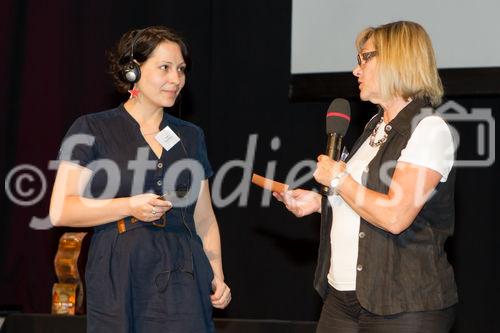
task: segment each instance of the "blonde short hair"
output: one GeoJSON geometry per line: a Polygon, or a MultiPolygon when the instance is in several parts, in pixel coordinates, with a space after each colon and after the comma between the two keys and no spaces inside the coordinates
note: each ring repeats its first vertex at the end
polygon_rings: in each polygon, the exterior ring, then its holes
{"type": "Polygon", "coordinates": [[[368,27],[360,33],[356,40],[356,46],[359,52],[371,37],[377,53],[379,80],[382,96],[386,98],[400,96],[406,99],[425,98],[434,106],[438,106],[441,102],[443,94],[443,86],[437,70],[435,55],[430,38],[421,25],[408,21],[399,21],[375,27],[368,27]]]}

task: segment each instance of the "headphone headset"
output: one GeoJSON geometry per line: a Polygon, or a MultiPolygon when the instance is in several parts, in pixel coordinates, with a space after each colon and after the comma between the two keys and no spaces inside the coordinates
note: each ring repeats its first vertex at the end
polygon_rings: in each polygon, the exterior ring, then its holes
{"type": "Polygon", "coordinates": [[[124,66],[123,73],[125,80],[131,84],[138,82],[141,76],[140,66],[134,58],[134,48],[136,43],[138,39],[147,28],[145,29],[138,30],[133,39],[131,45],[131,49],[129,62],[124,66]]]}

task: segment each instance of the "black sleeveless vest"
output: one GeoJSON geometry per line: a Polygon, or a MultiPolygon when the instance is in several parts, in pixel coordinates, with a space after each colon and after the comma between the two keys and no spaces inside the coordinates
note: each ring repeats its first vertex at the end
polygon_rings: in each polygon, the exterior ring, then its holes
{"type": "MultiPolygon", "coordinates": [[[[360,223],[358,259],[357,264],[356,293],[361,306],[370,312],[381,315],[387,315],[403,312],[436,310],[448,307],[456,303],[458,299],[453,270],[447,259],[444,247],[445,240],[454,233],[454,188],[455,170],[452,169],[445,183],[439,183],[434,194],[425,204],[409,228],[397,235],[392,234],[374,226],[361,218],[360,223]]],[[[416,126],[412,121],[426,105],[425,101],[415,100],[406,106],[386,127],[388,134],[386,142],[380,146],[379,150],[363,174],[362,183],[367,188],[384,194],[388,193],[389,185],[382,178],[392,179],[395,165],[416,126]],[[385,177],[380,177],[381,172],[385,177]]],[[[332,211],[327,199],[323,196],[319,252],[314,284],[315,288],[324,300],[328,286],[327,275],[329,270],[331,253],[330,236],[332,221],[332,211]]],[[[362,135],[356,142],[349,156],[353,155],[370,135],[383,114],[381,110],[367,125],[362,135]]]]}

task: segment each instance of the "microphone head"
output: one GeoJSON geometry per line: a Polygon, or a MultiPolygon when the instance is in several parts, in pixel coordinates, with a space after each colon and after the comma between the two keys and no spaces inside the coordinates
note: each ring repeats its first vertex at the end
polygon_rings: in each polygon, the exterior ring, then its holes
{"type": "Polygon", "coordinates": [[[341,98],[337,98],[332,101],[327,111],[326,118],[326,130],[327,134],[336,133],[343,137],[346,133],[349,125],[350,119],[350,107],[349,102],[345,99],[341,98]]]}

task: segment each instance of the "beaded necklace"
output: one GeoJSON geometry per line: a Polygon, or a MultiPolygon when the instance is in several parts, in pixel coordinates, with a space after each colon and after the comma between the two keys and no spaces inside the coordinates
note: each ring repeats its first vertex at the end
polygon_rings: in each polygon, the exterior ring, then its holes
{"type": "Polygon", "coordinates": [[[369,139],[369,145],[372,147],[378,147],[384,143],[387,139],[388,134],[387,133],[384,127],[384,133],[383,137],[376,141],[375,140],[376,135],[380,127],[383,122],[383,117],[381,117],[380,120],[375,127],[372,132],[369,139]]]}

